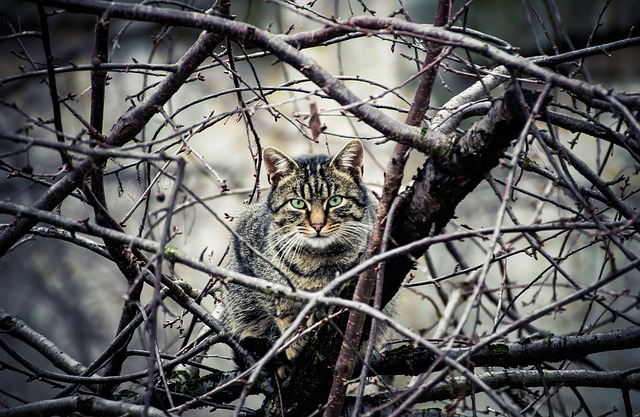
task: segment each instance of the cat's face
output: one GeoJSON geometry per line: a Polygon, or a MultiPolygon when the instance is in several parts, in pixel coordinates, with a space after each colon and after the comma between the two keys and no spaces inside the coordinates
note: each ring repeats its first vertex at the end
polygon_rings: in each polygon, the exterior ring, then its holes
{"type": "Polygon", "coordinates": [[[304,250],[315,252],[333,252],[340,248],[358,247],[366,244],[371,228],[371,203],[366,190],[361,181],[363,154],[363,148],[360,140],[352,140],[333,158],[321,155],[313,155],[292,159],[273,147],[264,148],[264,162],[272,187],[268,203],[273,216],[274,229],[269,242],[280,252],[297,252],[304,250]]]}

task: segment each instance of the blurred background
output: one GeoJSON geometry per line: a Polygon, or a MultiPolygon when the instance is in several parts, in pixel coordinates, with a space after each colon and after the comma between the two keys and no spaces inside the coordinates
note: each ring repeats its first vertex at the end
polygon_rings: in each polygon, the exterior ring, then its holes
{"type": "MultiPolygon", "coordinates": [[[[249,199],[255,184],[255,138],[240,114],[233,78],[214,58],[164,106],[165,118],[158,114],[127,149],[179,151],[178,137],[187,140],[191,151],[179,153],[188,161],[185,183],[218,218],[184,193],[171,222],[178,233],[170,244],[191,255],[222,265],[229,235],[226,226],[249,199]]],[[[128,285],[112,263],[73,244],[29,235],[0,260],[0,308],[19,316],[83,364],[89,364],[113,338],[128,285]]],[[[394,145],[383,141],[378,133],[347,114],[335,102],[318,97],[316,88],[296,71],[257,50],[249,50],[251,59],[237,62],[237,72],[246,83],[265,92],[269,105],[255,99],[253,91],[241,92],[262,146],[276,146],[290,154],[336,152],[350,136],[366,139],[365,180],[375,192],[381,188],[384,168],[394,145]],[[316,102],[326,129],[316,144],[308,138],[309,104],[316,102]],[[278,91],[269,88],[286,85],[278,91]]],[[[463,19],[468,27],[505,40],[526,56],[552,54],[626,38],[640,22],[640,3],[635,0],[599,1],[515,1],[483,0],[472,3],[463,19]]],[[[56,137],[38,125],[51,123],[52,113],[47,85],[43,81],[44,58],[41,40],[36,36],[10,37],[14,32],[41,31],[36,5],[11,0],[0,2],[0,130],[51,139],[56,137]]],[[[345,84],[361,97],[370,98],[396,119],[404,121],[417,81],[406,82],[418,69],[413,49],[372,37],[303,51],[333,74],[343,76],[345,84]],[[387,88],[397,88],[393,94],[383,94],[387,88]]],[[[113,19],[110,28],[110,63],[150,63],[147,69],[111,72],[106,92],[105,131],[166,74],[161,65],[175,63],[200,34],[195,30],[113,19]]],[[[138,234],[148,201],[148,215],[142,237],[158,239],[173,181],[162,174],[145,199],[146,182],[157,174],[129,159],[109,160],[106,171],[107,200],[112,214],[131,235],[138,234]]],[[[55,64],[69,69],[56,75],[59,94],[85,119],[89,118],[90,72],[73,68],[91,63],[95,17],[78,14],[54,14],[48,21],[55,64]]],[[[55,151],[0,139],[0,198],[29,206],[61,175],[60,155],[55,151]],[[12,174],[12,170],[30,167],[39,181],[12,174]]],[[[542,284],[524,293],[516,306],[523,315],[571,292],[571,287],[546,270],[548,263],[523,252],[504,262],[516,293],[535,278],[542,284]]],[[[277,33],[297,33],[323,27],[320,18],[279,2],[232,1],[232,11],[237,19],[277,33]]],[[[584,62],[585,76],[596,83],[624,91],[638,91],[638,47],[589,58],[584,62]]],[[[430,337],[445,306],[431,284],[408,288],[403,295],[401,321],[430,337]]],[[[581,326],[597,325],[599,331],[616,327],[600,308],[585,302],[537,321],[535,326],[558,335],[575,333],[581,326]]],[[[446,228],[450,233],[465,225],[475,228],[493,227],[500,200],[485,182],[456,209],[456,220],[446,228]]],[[[46,384],[30,384],[22,374],[0,370],[0,402],[10,406],[20,403],[9,393],[28,401],[49,398],[56,392],[46,384]]],[[[424,0],[370,0],[365,3],[379,16],[406,15],[415,23],[432,23],[437,2],[424,0]]],[[[612,267],[597,244],[570,257],[562,266],[585,286],[612,267]]],[[[429,115],[476,80],[460,73],[456,62],[445,62],[448,68],[441,71],[429,115]]],[[[522,222],[555,220],[568,215],[560,209],[519,193],[511,204],[522,222]]],[[[423,261],[415,273],[414,283],[453,273],[461,267],[444,244],[430,248],[431,271],[423,261]]],[[[626,154],[619,152],[610,155],[601,175],[606,181],[629,175],[628,190],[638,190],[637,164],[626,154]]],[[[162,311],[163,320],[176,323],[160,332],[160,345],[170,352],[180,344],[180,329],[185,327],[178,308],[169,302],[162,311]]],[[[312,9],[319,14],[344,20],[352,15],[367,14],[359,1],[317,1],[312,9]]],[[[638,271],[606,288],[618,307],[633,305],[638,299],[638,271]]],[[[605,145],[592,138],[559,132],[567,140],[575,139],[574,152],[592,165],[603,162],[605,145]]],[[[573,203],[563,191],[549,188],[549,181],[525,173],[518,185],[557,201],[573,203]]],[[[482,241],[470,239],[454,244],[469,265],[481,264],[486,254],[482,241]]],[[[592,241],[590,236],[575,234],[544,246],[551,253],[568,253],[592,241]]],[[[70,197],[57,210],[71,219],[94,219],[91,208],[70,197]]],[[[625,409],[618,391],[592,399],[596,413],[625,409]]],[[[625,369],[640,365],[638,354],[610,354],[603,363],[611,369],[625,369]]],[[[210,277],[178,265],[174,274],[197,288],[203,288],[210,277]]],[[[69,111],[63,110],[65,134],[82,137],[85,128],[69,111]]],[[[425,157],[414,152],[406,172],[407,185],[425,157]]],[[[463,273],[442,283],[442,291],[451,292],[469,277],[463,273]]],[[[498,289],[504,272],[495,265],[489,276],[488,287],[498,289]]],[[[50,366],[20,344],[10,344],[43,368],[50,366]]],[[[493,318],[484,311],[479,330],[490,333],[493,318]]],[[[145,368],[145,358],[127,362],[128,372],[145,368]]],[[[147,335],[141,332],[133,345],[145,349],[147,335]]],[[[207,9],[211,3],[197,0],[189,3],[196,9],[207,9]]],[[[258,184],[264,192],[269,184],[261,171],[258,184]]],[[[503,179],[507,170],[498,166],[492,175],[503,179]]],[[[507,242],[515,251],[526,243],[515,240],[507,242]]],[[[215,310],[213,298],[207,297],[202,305],[215,310]]],[[[626,203],[638,208],[638,196],[631,196],[626,203]]],[[[233,54],[240,57],[245,51],[234,43],[233,54]]],[[[12,216],[0,215],[0,224],[11,222],[12,216]]],[[[229,353],[221,347],[213,353],[226,357],[229,353]]],[[[453,10],[458,11],[465,2],[455,0],[453,10]]],[[[478,65],[492,65],[475,55],[478,65]]],[[[627,313],[638,318],[637,309],[629,308],[627,313]]],[[[6,354],[0,351],[0,360],[8,361],[6,354]]],[[[227,360],[217,366],[232,367],[227,360]]],[[[214,52],[224,54],[224,45],[214,52]]]]}

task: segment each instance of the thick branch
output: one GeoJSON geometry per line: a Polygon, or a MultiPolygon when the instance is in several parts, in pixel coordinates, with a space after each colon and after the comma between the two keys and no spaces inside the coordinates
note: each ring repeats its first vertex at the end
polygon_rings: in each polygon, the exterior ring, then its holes
{"type": "MultiPolygon", "coordinates": [[[[496,390],[508,387],[512,389],[551,386],[588,387],[628,389],[640,389],[640,373],[625,371],[597,371],[575,370],[504,370],[496,372],[487,372],[476,376],[489,387],[496,390]]],[[[456,377],[437,384],[430,389],[425,391],[416,399],[416,403],[430,401],[454,399],[471,395],[472,392],[479,393],[484,391],[476,386],[471,389],[471,385],[466,377],[456,377]]],[[[367,404],[368,408],[393,402],[397,397],[401,398],[407,389],[400,389],[369,397],[367,404]]],[[[384,410],[392,411],[395,406],[391,405],[384,410]]]]}
{"type": "MultiPolygon", "coordinates": [[[[477,351],[472,351],[469,362],[475,366],[494,366],[509,367],[533,365],[543,362],[557,362],[565,360],[577,360],[592,354],[618,350],[635,349],[640,347],[640,327],[629,327],[624,329],[581,336],[566,336],[560,337],[550,336],[542,339],[534,340],[525,339],[519,342],[505,343],[494,343],[477,351]]],[[[434,354],[425,349],[404,346],[385,353],[384,357],[380,358],[371,365],[377,373],[385,375],[416,375],[427,370],[437,359],[434,354]]],[[[446,350],[447,356],[457,358],[467,353],[471,348],[446,350]]]]}
{"type": "MultiPolygon", "coordinates": [[[[518,135],[526,122],[526,118],[513,91],[508,90],[504,97],[496,101],[487,115],[473,125],[464,136],[454,142],[448,152],[428,159],[421,170],[417,173],[413,186],[402,195],[397,216],[404,219],[393,227],[392,238],[399,246],[439,233],[454,215],[457,206],[480,182],[491,169],[496,166],[502,153],[518,135]]],[[[393,260],[387,264],[385,278],[386,290],[384,304],[388,302],[414,265],[412,258],[407,257],[393,260]]],[[[415,258],[421,256],[427,248],[422,248],[411,254],[415,258]]]]}
{"type": "Polygon", "coordinates": [[[118,401],[112,401],[92,396],[82,395],[51,400],[39,401],[5,410],[0,410],[0,417],[19,417],[69,415],[75,413],[79,413],[87,415],[105,415],[112,416],[128,415],[136,417],[165,417],[175,415],[151,407],[129,404],[118,401]]]}

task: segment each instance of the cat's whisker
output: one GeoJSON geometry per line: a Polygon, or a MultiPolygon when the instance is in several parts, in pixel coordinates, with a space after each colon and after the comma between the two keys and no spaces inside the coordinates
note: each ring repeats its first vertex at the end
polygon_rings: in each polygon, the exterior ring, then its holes
{"type": "Polygon", "coordinates": [[[285,235],[281,236],[269,243],[266,247],[267,251],[269,252],[274,251],[279,252],[286,243],[295,233],[294,232],[290,232],[285,235]]]}
{"type": "Polygon", "coordinates": [[[295,231],[292,235],[291,239],[287,242],[287,253],[290,253],[293,249],[293,254],[292,258],[296,258],[295,257],[296,248],[301,245],[304,241],[304,235],[298,231],[295,231]]]}
{"type": "Polygon", "coordinates": [[[292,239],[292,240],[286,255],[288,260],[293,260],[298,259],[300,250],[302,245],[304,241],[304,237],[302,235],[298,234],[292,239]]]}
{"type": "Polygon", "coordinates": [[[298,257],[301,250],[304,239],[302,235],[297,235],[297,239],[298,238],[294,247],[293,248],[293,252],[292,256],[294,259],[298,257]]]}
{"type": "MultiPolygon", "coordinates": [[[[277,233],[273,232],[268,235],[269,239],[266,246],[267,250],[274,249],[280,246],[284,242],[289,239],[293,235],[297,233],[296,230],[291,230],[285,233],[277,233]]],[[[277,229],[279,230],[285,229],[283,228],[277,229]]]]}
{"type": "Polygon", "coordinates": [[[284,244],[280,246],[278,250],[274,255],[272,259],[274,261],[278,261],[282,264],[284,259],[288,256],[289,251],[290,253],[291,248],[295,243],[299,236],[295,231],[291,231],[281,238],[279,242],[284,242],[284,244]]]}
{"type": "Polygon", "coordinates": [[[340,238],[344,239],[345,243],[349,243],[349,239],[368,239],[372,227],[361,223],[347,222],[341,225],[342,227],[338,228],[335,235],[340,237],[340,238]]]}
{"type": "Polygon", "coordinates": [[[288,224],[285,225],[280,227],[268,233],[267,236],[269,238],[273,236],[281,235],[285,235],[291,232],[282,233],[283,230],[292,228],[292,225],[288,224]]]}

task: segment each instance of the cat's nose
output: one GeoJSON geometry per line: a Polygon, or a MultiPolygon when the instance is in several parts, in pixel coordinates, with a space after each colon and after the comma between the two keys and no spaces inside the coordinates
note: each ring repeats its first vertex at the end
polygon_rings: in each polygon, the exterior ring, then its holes
{"type": "Polygon", "coordinates": [[[321,231],[325,224],[326,223],[312,223],[311,226],[319,235],[321,231]]]}

